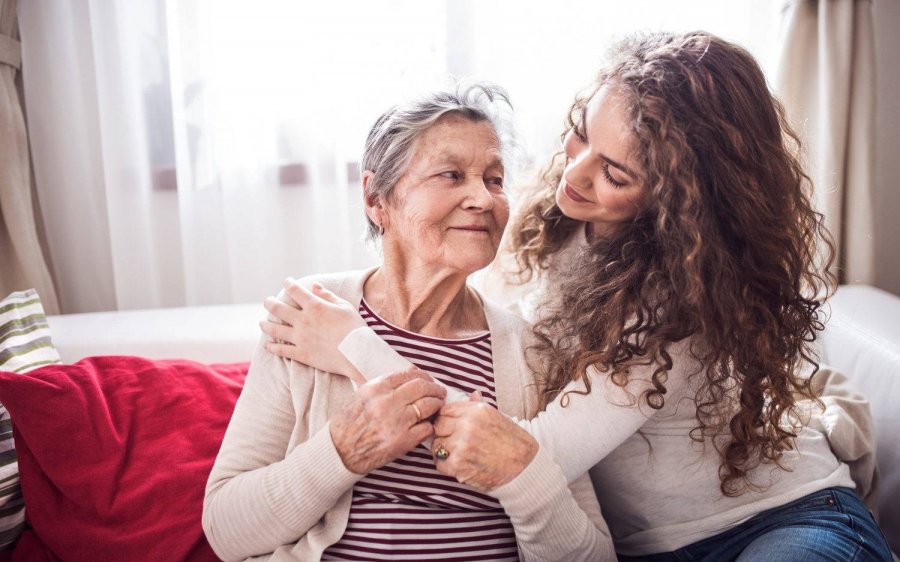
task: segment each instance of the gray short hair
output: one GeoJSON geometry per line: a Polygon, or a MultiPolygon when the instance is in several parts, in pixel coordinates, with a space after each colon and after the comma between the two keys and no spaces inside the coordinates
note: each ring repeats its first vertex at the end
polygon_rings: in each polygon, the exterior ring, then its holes
{"type": "MultiPolygon", "coordinates": [[[[389,198],[395,186],[405,172],[411,160],[415,143],[423,133],[447,115],[458,115],[474,122],[487,121],[492,125],[497,136],[505,166],[509,167],[510,155],[515,146],[511,112],[512,108],[507,91],[499,86],[487,83],[467,82],[456,84],[449,89],[431,92],[409,103],[393,107],[380,116],[369,132],[361,161],[361,171],[370,171],[374,174],[367,187],[366,197],[376,195],[383,201],[389,198]]],[[[378,227],[367,216],[369,240],[380,236],[378,227]]]]}

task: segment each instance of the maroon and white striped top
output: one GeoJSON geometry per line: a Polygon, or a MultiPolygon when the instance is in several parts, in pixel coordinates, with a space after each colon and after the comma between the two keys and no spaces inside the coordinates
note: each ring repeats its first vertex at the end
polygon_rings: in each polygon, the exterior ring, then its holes
{"type": "MultiPolygon", "coordinates": [[[[371,560],[518,561],[518,553],[513,526],[498,501],[436,471],[431,452],[421,444],[400,458],[370,473],[354,486],[348,525],[340,541],[324,551],[323,560],[371,560]]],[[[358,310],[370,327],[397,352],[444,384],[467,393],[480,389],[486,402],[496,408],[490,332],[470,338],[449,340],[429,337],[406,331],[384,321],[363,301],[358,310]]]]}

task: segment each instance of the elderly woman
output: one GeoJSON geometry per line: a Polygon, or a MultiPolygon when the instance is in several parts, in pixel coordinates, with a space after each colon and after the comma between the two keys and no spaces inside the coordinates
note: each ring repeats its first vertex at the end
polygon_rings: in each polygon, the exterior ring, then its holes
{"type": "MultiPolygon", "coordinates": [[[[459,397],[467,394],[509,415],[531,417],[539,405],[522,352],[530,332],[525,322],[483,300],[466,282],[467,276],[492,262],[508,217],[500,131],[506,130],[501,109],[508,104],[504,91],[492,86],[474,85],[436,94],[408,106],[391,109],[378,120],[370,132],[363,157],[362,187],[371,235],[382,240],[384,264],[372,270],[329,275],[303,281],[320,293],[339,296],[356,307],[370,328],[402,356],[433,375],[440,385],[419,370],[393,374],[355,389],[349,379],[271,354],[260,343],[207,485],[202,522],[212,548],[226,561],[265,556],[280,560],[603,560],[615,557],[589,481],[585,477],[568,487],[565,476],[523,429],[505,437],[503,455],[521,456],[530,469],[519,474],[497,475],[489,495],[437,472],[431,451],[419,443],[433,435],[432,416],[442,407],[448,392],[459,397]]],[[[268,303],[275,310],[288,304],[268,303]]]]}

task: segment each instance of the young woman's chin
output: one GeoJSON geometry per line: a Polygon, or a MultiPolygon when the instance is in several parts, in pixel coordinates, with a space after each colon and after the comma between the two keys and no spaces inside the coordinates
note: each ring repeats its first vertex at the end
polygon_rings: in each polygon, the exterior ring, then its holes
{"type": "Polygon", "coordinates": [[[561,211],[566,217],[583,222],[590,222],[589,212],[577,203],[569,199],[562,188],[557,190],[556,197],[556,202],[561,211]]]}

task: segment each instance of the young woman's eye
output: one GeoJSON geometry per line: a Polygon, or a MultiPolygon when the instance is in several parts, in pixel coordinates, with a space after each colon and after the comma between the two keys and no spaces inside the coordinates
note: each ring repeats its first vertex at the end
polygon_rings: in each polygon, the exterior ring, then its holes
{"type": "Polygon", "coordinates": [[[609,171],[609,164],[604,163],[602,170],[605,178],[613,187],[618,188],[623,188],[626,184],[617,180],[613,178],[609,171]]]}

